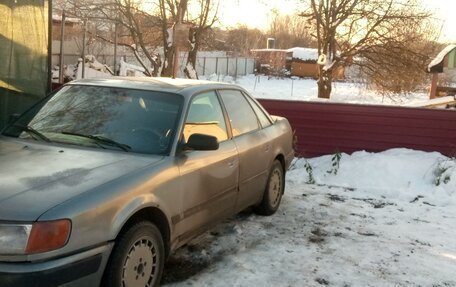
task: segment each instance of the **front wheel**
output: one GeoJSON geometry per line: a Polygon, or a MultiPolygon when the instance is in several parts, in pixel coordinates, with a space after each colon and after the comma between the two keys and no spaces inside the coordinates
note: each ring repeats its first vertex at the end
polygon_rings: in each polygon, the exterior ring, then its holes
{"type": "Polygon", "coordinates": [[[119,236],[117,240],[107,266],[102,286],[117,287],[148,287],[159,286],[164,266],[165,256],[163,239],[159,230],[154,224],[144,221],[133,225],[119,236]]]}
{"type": "Polygon", "coordinates": [[[271,215],[275,213],[279,207],[284,190],[285,182],[285,175],[283,167],[279,160],[275,160],[270,171],[268,180],[266,188],[264,192],[263,198],[260,204],[255,208],[255,212],[261,215],[271,215]]]}

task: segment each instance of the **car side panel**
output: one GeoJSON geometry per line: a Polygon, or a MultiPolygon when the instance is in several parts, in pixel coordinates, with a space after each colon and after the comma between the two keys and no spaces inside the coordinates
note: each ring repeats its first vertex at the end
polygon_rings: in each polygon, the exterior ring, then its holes
{"type": "Polygon", "coordinates": [[[218,150],[214,151],[188,151],[177,157],[183,193],[183,208],[180,214],[172,218],[172,222],[176,224],[176,231],[180,241],[184,242],[193,237],[215,222],[234,213],[234,207],[238,184],[239,166],[238,154],[234,142],[231,140],[221,142],[218,150]]]}

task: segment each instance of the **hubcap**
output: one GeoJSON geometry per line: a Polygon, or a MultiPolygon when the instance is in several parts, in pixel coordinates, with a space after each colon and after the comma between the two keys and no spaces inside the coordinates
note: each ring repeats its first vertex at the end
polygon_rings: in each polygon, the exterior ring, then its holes
{"type": "Polygon", "coordinates": [[[269,185],[269,197],[271,206],[275,208],[279,203],[281,197],[282,189],[282,179],[280,170],[277,169],[279,168],[275,168],[272,173],[270,178],[269,185]]]}
{"type": "Polygon", "coordinates": [[[152,241],[147,238],[141,238],[133,244],[128,253],[124,264],[122,276],[122,283],[123,287],[151,287],[155,276],[157,268],[157,254],[156,249],[152,241]]]}

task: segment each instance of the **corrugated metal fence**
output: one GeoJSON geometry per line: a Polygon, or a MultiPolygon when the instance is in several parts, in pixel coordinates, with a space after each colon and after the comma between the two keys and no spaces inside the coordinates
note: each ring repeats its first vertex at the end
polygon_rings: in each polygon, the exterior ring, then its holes
{"type": "Polygon", "coordinates": [[[437,151],[448,156],[456,156],[456,111],[382,106],[373,106],[346,104],[317,103],[259,99],[263,106],[272,114],[287,117],[297,137],[297,151],[301,156],[310,157],[331,154],[337,151],[349,153],[361,150],[376,152],[399,147],[428,151],[437,151]]]}

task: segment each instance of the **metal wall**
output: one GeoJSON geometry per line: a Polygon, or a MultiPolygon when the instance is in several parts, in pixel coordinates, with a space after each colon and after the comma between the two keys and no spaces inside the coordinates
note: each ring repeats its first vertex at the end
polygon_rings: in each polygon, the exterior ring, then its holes
{"type": "Polygon", "coordinates": [[[361,150],[376,152],[400,147],[426,151],[437,151],[448,156],[456,156],[456,111],[382,106],[372,106],[345,104],[313,103],[306,102],[259,99],[263,106],[272,114],[286,117],[290,122],[297,136],[297,151],[301,156],[312,157],[328,154],[332,154],[337,151],[349,153],[361,150]]]}

